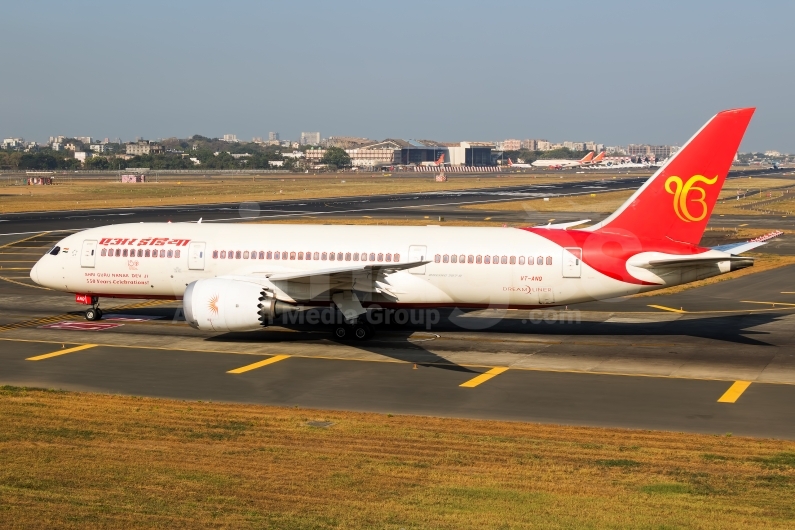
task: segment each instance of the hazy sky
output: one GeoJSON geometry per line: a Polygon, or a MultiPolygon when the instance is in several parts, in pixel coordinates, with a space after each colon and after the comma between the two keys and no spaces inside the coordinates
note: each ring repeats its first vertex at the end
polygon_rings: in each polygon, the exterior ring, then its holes
{"type": "Polygon", "coordinates": [[[607,144],[646,143],[681,144],[714,113],[727,107],[756,106],[758,110],[741,149],[795,151],[795,1],[584,2],[416,1],[174,2],[139,0],[132,2],[5,2],[0,13],[0,135],[39,140],[58,134],[129,139],[232,133],[245,140],[277,130],[284,138],[297,138],[301,131],[320,131],[322,136],[339,135],[436,139],[445,141],[538,138],[603,142],[607,144]]]}

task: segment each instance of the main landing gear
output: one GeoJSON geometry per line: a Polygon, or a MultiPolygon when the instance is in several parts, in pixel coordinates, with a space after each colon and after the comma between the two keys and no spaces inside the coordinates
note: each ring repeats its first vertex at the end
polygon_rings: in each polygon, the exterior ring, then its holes
{"type": "Polygon", "coordinates": [[[337,340],[367,340],[373,337],[373,328],[365,321],[366,311],[362,306],[354,292],[350,291],[336,293],[331,297],[337,307],[346,319],[346,323],[337,325],[334,329],[334,335],[337,340]]]}
{"type": "Polygon", "coordinates": [[[360,340],[367,340],[373,337],[373,330],[372,326],[365,322],[361,321],[355,321],[357,322],[337,325],[334,330],[335,338],[339,340],[349,340],[353,339],[360,340]]]}

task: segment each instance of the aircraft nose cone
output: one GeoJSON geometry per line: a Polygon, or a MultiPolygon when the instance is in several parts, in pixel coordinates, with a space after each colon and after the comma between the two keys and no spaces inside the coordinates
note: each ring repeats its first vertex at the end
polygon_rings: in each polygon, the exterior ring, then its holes
{"type": "Polygon", "coordinates": [[[39,262],[37,262],[32,268],[30,272],[30,277],[36,284],[40,284],[38,277],[38,270],[39,262]]]}

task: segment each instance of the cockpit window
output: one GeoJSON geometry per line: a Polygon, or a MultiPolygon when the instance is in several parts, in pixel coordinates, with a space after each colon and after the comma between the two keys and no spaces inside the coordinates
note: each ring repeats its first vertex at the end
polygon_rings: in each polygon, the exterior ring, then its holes
{"type": "Polygon", "coordinates": [[[58,255],[61,249],[59,246],[54,246],[49,253],[51,255],[58,255]]]}

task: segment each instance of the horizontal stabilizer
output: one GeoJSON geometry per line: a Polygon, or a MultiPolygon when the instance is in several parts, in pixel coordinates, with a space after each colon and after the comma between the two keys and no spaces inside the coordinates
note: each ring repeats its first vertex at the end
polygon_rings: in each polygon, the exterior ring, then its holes
{"type": "Polygon", "coordinates": [[[628,261],[628,265],[645,269],[664,268],[673,268],[703,266],[707,266],[723,262],[752,262],[754,258],[741,257],[710,251],[711,252],[691,255],[670,255],[659,253],[647,253],[633,257],[628,261]]]}
{"type": "Polygon", "coordinates": [[[716,250],[718,251],[725,252],[732,255],[737,255],[751,250],[767,243],[766,241],[750,241],[748,242],[735,243],[713,247],[712,246],[712,250],[716,250]]]}
{"type": "Polygon", "coordinates": [[[538,226],[535,228],[554,229],[560,229],[564,230],[568,228],[581,225],[585,223],[590,222],[590,218],[585,220],[578,221],[562,223],[551,224],[538,226]]]}

